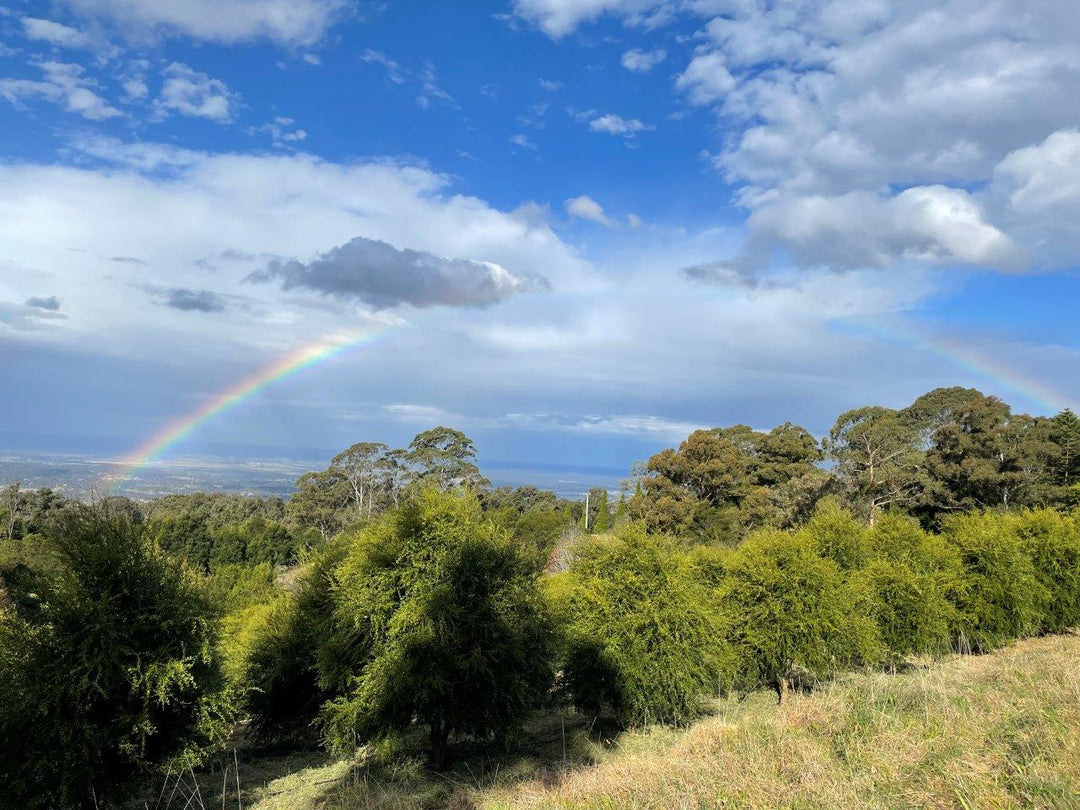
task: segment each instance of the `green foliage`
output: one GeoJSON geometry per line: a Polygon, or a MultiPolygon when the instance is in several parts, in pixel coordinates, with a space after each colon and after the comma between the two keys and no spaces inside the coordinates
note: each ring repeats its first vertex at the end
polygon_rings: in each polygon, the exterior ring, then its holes
{"type": "Polygon", "coordinates": [[[232,564],[253,564],[288,565],[295,561],[302,546],[299,535],[295,535],[284,524],[285,508],[280,499],[197,493],[192,495],[168,496],[150,504],[148,519],[158,542],[168,553],[185,559],[198,568],[209,570],[232,564]]]}
{"type": "Polygon", "coordinates": [[[767,682],[781,693],[798,678],[821,679],[847,667],[875,661],[879,654],[877,629],[867,615],[867,596],[856,580],[846,579],[836,562],[821,555],[821,549],[810,532],[788,533],[766,530],[751,535],[726,561],[727,575],[720,589],[733,642],[741,658],[743,673],[750,683],[767,682]]]}
{"type": "Polygon", "coordinates": [[[959,646],[981,652],[989,651],[1013,639],[1033,635],[1041,629],[1050,594],[1040,581],[1031,557],[1011,522],[991,511],[957,516],[945,522],[945,537],[959,552],[964,572],[963,585],[955,596],[959,617],[959,646]]]}
{"type": "Polygon", "coordinates": [[[1036,578],[1048,595],[1043,607],[1042,631],[1056,633],[1080,625],[1080,527],[1075,516],[1070,518],[1048,509],[1019,513],[1009,517],[1008,522],[1032,561],[1036,578]]]}
{"type": "Polygon", "coordinates": [[[566,626],[565,680],[573,700],[582,710],[597,713],[606,705],[614,709],[625,724],[636,725],[654,722],[684,725],[700,713],[703,696],[730,685],[733,667],[720,622],[715,597],[699,578],[695,567],[674,542],[662,536],[647,534],[642,524],[631,524],[616,530],[616,534],[587,542],[579,548],[568,577],[561,586],[566,626]]]}
{"type": "Polygon", "coordinates": [[[141,527],[125,515],[73,506],[58,518],[49,538],[60,560],[60,573],[49,583],[48,598],[29,611],[15,599],[0,606],[0,739],[7,741],[0,749],[0,807],[43,808],[108,806],[121,800],[134,780],[156,767],[176,762],[193,763],[225,735],[229,717],[217,639],[219,618],[196,576],[163,554],[141,527]]]}
{"type": "Polygon", "coordinates": [[[863,407],[846,412],[839,417],[824,442],[826,453],[836,464],[836,473],[850,502],[872,523],[883,509],[900,506],[914,501],[924,489],[923,455],[918,446],[918,424],[904,413],[881,407],[863,407]]]}
{"type": "Polygon", "coordinates": [[[323,717],[329,740],[338,749],[349,749],[356,739],[370,739],[406,728],[416,718],[430,731],[432,761],[438,766],[445,764],[449,735],[502,736],[512,732],[542,697],[552,677],[553,634],[532,563],[504,531],[482,516],[478,498],[424,490],[405,506],[361,533],[333,580],[338,624],[352,635],[354,646],[368,654],[346,694],[326,705],[323,717]]]}
{"type": "Polygon", "coordinates": [[[819,503],[815,512],[802,531],[808,533],[814,540],[821,554],[836,562],[841,570],[848,571],[863,567],[869,560],[871,552],[866,530],[851,514],[842,508],[834,498],[827,498],[819,503]]]}
{"type": "Polygon", "coordinates": [[[785,422],[768,433],[755,431],[745,425],[695,431],[675,450],[664,450],[650,458],[646,466],[647,476],[639,481],[641,489],[629,502],[630,517],[643,522],[650,531],[675,534],[689,534],[716,539],[726,536],[738,538],[752,527],[766,525],[786,525],[797,510],[798,490],[792,483],[813,473],[821,453],[814,438],[803,428],[785,422]]]}
{"type": "Polygon", "coordinates": [[[312,744],[318,737],[315,722],[321,707],[350,676],[354,663],[348,659],[348,648],[339,648],[333,617],[331,577],[347,552],[348,545],[344,538],[338,538],[312,556],[298,581],[296,591],[272,602],[268,609],[257,611],[247,617],[253,626],[236,628],[243,633],[237,636],[237,651],[246,656],[239,678],[243,704],[250,716],[253,734],[264,742],[302,741],[312,744]]]}
{"type": "Polygon", "coordinates": [[[228,564],[217,567],[209,578],[208,590],[215,602],[224,613],[231,613],[242,610],[253,605],[272,601],[280,592],[275,582],[274,570],[270,564],[265,562],[252,566],[241,564],[228,564]]]}

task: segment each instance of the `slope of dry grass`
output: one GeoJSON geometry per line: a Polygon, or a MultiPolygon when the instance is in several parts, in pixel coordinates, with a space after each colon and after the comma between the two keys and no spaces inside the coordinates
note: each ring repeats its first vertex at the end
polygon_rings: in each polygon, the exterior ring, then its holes
{"type": "Polygon", "coordinates": [[[816,694],[796,696],[780,708],[757,694],[743,704],[723,704],[718,715],[699,723],[682,735],[646,733],[626,737],[595,766],[568,773],[554,785],[532,781],[490,790],[478,796],[480,806],[492,808],[887,808],[932,807],[941,808],[1080,807],[1080,636],[1070,635],[1026,641],[992,655],[951,659],[923,670],[900,675],[851,675],[816,694]]]}

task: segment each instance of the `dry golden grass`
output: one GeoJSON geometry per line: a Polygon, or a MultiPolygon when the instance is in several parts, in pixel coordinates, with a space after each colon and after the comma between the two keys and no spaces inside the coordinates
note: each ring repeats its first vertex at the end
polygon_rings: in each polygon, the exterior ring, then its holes
{"type": "Polygon", "coordinates": [[[767,694],[752,695],[747,701],[720,704],[717,714],[681,734],[647,732],[627,735],[594,766],[565,773],[561,779],[528,781],[479,793],[473,798],[484,808],[950,808],[1080,808],[1080,637],[1072,635],[1026,641],[992,655],[951,659],[926,669],[899,675],[851,675],[815,694],[795,696],[779,708],[767,694]]]}
{"type": "MultiPolygon", "coordinates": [[[[417,760],[388,757],[389,766],[338,761],[313,753],[274,757],[240,754],[245,810],[420,810],[447,807],[463,810],[526,808],[756,808],[827,809],[874,808],[1031,808],[1080,809],[1080,635],[1065,635],[1029,640],[988,656],[956,657],[902,674],[851,674],[813,694],[793,695],[780,707],[771,692],[717,702],[714,715],[685,730],[653,729],[606,736],[581,718],[562,719],[557,714],[537,719],[526,735],[527,749],[496,758],[482,748],[460,749],[454,771],[434,775],[417,760]]],[[[207,807],[220,806],[221,771],[201,777],[207,807]]],[[[238,806],[230,792],[227,807],[238,806]]]]}

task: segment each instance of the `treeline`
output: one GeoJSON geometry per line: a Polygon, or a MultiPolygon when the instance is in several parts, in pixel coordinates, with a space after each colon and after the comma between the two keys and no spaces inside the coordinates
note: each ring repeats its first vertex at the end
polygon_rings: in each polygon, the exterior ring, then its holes
{"type": "Polygon", "coordinates": [[[630,502],[630,514],[653,530],[732,544],[752,530],[765,526],[785,528],[800,524],[823,496],[833,495],[862,520],[872,524],[883,511],[901,509],[917,517],[925,528],[939,528],[947,516],[972,510],[1052,507],[1068,509],[1080,504],[1080,419],[1068,409],[1051,418],[1014,414],[1005,402],[972,389],[944,388],[930,392],[901,410],[869,405],[843,413],[820,444],[806,429],[787,423],[765,434],[742,425],[694,432],[676,449],[663,450],[637,469],[637,490],[630,502]]]}

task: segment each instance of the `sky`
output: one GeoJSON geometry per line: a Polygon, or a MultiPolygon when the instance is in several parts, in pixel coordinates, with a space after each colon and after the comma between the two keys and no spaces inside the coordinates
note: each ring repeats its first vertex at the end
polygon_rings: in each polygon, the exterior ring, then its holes
{"type": "Polygon", "coordinates": [[[442,423],[469,433],[488,462],[623,469],[699,427],[743,423],[765,430],[790,419],[821,436],[843,410],[869,404],[901,407],[937,385],[975,386],[1033,414],[1080,404],[1080,275],[1080,4],[1033,0],[504,0],[453,3],[394,0],[0,0],[0,449],[127,454],[187,420],[190,426],[161,452],[317,456],[365,439],[403,445],[417,431],[442,423]],[[327,340],[347,347],[212,409],[222,396],[327,340]]]}

